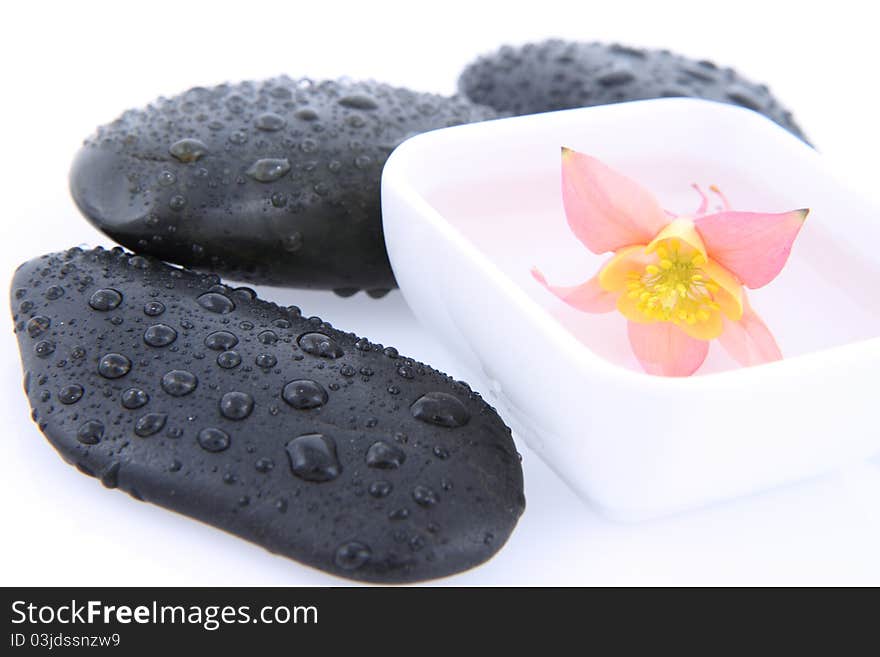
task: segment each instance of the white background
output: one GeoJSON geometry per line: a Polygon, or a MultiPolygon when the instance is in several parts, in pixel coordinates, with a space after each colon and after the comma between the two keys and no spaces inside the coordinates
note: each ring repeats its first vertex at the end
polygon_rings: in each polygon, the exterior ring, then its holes
{"type": "MultiPolygon", "coordinates": [[[[5,3],[0,38],[3,96],[0,102],[0,189],[3,201],[0,279],[5,290],[15,265],[28,258],[76,244],[109,244],[79,216],[68,195],[66,177],[71,158],[86,135],[127,108],[195,86],[288,73],[292,76],[372,78],[425,91],[452,93],[458,72],[475,56],[501,45],[558,36],[666,48],[734,67],[752,79],[769,83],[824,155],[875,198],[880,138],[877,121],[879,47],[871,3],[704,2],[536,2],[525,12],[512,3],[390,3],[296,2],[80,2],[5,3]]],[[[815,480],[667,519],[632,525],[610,523],[583,503],[522,444],[528,508],[507,546],[487,564],[440,584],[880,584],[880,458],[815,480]]],[[[102,487],[62,462],[30,421],[10,318],[3,310],[0,481],[3,505],[0,535],[0,585],[102,584],[107,585],[337,585],[345,582],[273,555],[227,534],[102,487]]],[[[264,295],[400,349],[454,375],[461,366],[417,324],[397,292],[380,301],[287,290],[259,290],[264,295]]]]}

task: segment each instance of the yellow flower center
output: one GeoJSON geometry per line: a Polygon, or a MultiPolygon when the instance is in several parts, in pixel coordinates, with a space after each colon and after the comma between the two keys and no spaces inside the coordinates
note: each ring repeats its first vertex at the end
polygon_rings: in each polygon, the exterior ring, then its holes
{"type": "Polygon", "coordinates": [[[656,246],[657,264],[649,264],[641,271],[631,271],[628,276],[626,296],[635,302],[635,307],[647,320],[660,321],[671,321],[677,324],[684,323],[691,326],[709,321],[720,308],[714,297],[720,288],[702,268],[707,262],[706,257],[698,251],[682,244],[676,239],[670,239],[656,246]]]}

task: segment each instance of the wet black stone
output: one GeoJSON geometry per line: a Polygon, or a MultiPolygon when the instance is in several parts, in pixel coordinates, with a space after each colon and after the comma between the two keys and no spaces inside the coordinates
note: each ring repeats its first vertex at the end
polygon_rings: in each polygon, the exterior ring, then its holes
{"type": "Polygon", "coordinates": [[[506,47],[480,58],[465,68],[458,82],[460,92],[474,102],[489,106],[500,112],[519,115],[645,99],[684,96],[735,104],[761,113],[806,142],[805,136],[789,111],[778,102],[765,85],[753,83],[729,68],[721,68],[707,61],[698,61],[664,50],[636,49],[615,44],[573,42],[554,39],[517,47],[506,47]]]}
{"type": "Polygon", "coordinates": [[[170,262],[227,273],[235,279],[271,284],[346,291],[365,290],[377,297],[396,286],[384,246],[380,209],[380,176],[390,152],[406,138],[433,129],[497,117],[497,113],[460,98],[419,93],[374,82],[297,80],[282,77],[263,81],[194,89],[171,98],[161,98],[144,109],[129,110],[91,136],[77,155],[71,171],[70,186],[77,205],[93,224],[123,246],[149,253],[170,262]]]}
{"type": "MultiPolygon", "coordinates": [[[[215,525],[289,557],[341,576],[379,582],[408,582],[452,574],[484,562],[503,545],[523,510],[521,467],[510,434],[494,410],[464,386],[441,373],[369,341],[220,284],[217,278],[177,269],[121,250],[72,250],[26,262],[14,275],[13,289],[35,291],[13,300],[14,324],[28,378],[27,397],[45,435],[65,459],[129,494],[215,525]],[[301,353],[294,343],[262,344],[256,336],[270,328],[285,338],[319,332],[342,352],[336,359],[301,353]],[[141,336],[158,321],[143,310],[156,303],[163,304],[162,323],[178,331],[175,342],[163,348],[151,347],[141,336]],[[125,299],[111,314],[124,320],[114,325],[87,303],[96,290],[111,287],[125,299]],[[223,331],[237,335],[235,350],[213,351],[208,337],[223,331]],[[198,301],[209,293],[234,302],[234,308],[222,314],[198,301]],[[427,417],[447,423],[440,427],[413,414],[414,400],[434,400],[427,417]],[[30,337],[26,322],[33,317],[45,317],[49,328],[37,339],[30,337]],[[278,360],[272,370],[259,370],[254,362],[268,350],[277,350],[278,360]],[[408,380],[397,375],[399,363],[408,363],[418,375],[408,380]],[[87,354],[75,365],[57,366],[77,349],[87,354]],[[64,295],[51,300],[41,292],[53,286],[64,287],[64,295]],[[440,444],[455,456],[441,460],[431,450],[440,444]],[[59,395],[72,400],[81,388],[85,393],[72,404],[59,403],[59,395]],[[54,350],[32,348],[50,336],[54,350]],[[386,392],[390,380],[400,389],[395,397],[386,392]],[[339,373],[344,366],[358,373],[348,379],[339,373]],[[22,313],[22,297],[34,302],[22,313]],[[489,545],[481,539],[489,533],[496,537],[489,545]],[[226,369],[231,353],[238,364],[226,369]]],[[[221,349],[232,342],[225,336],[213,339],[221,349]]]]}

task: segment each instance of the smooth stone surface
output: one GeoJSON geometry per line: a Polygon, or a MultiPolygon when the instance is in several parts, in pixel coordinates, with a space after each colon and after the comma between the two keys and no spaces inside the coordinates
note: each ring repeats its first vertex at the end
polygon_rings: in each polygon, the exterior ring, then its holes
{"type": "Polygon", "coordinates": [[[256,299],[251,290],[220,285],[218,277],[181,270],[120,250],[71,250],[28,261],[14,275],[11,304],[33,418],[60,455],[83,472],[141,499],[189,515],[309,565],[349,578],[380,582],[408,582],[449,575],[484,562],[505,543],[524,508],[522,472],[511,434],[496,413],[468,386],[379,344],[335,329],[318,318],[304,318],[295,306],[287,309],[256,299]],[[153,345],[142,336],[159,321],[177,334],[173,343],[153,345]],[[89,303],[100,287],[118,291],[114,309],[89,303]],[[270,356],[277,361],[271,369],[257,368],[256,361],[270,356]],[[215,294],[208,306],[198,300],[215,294]]]}
{"type": "Polygon", "coordinates": [[[615,44],[570,42],[555,39],[516,47],[506,46],[473,62],[461,74],[458,84],[460,92],[469,99],[503,112],[520,115],[637,100],[668,97],[694,97],[739,105],[761,113],[802,139],[808,141],[789,111],[778,102],[765,85],[751,82],[729,68],[723,68],[705,60],[695,60],[664,50],[637,49],[615,44]]]}
{"type": "MultiPolygon", "coordinates": [[[[320,82],[282,78],[193,89],[172,98],[160,98],[146,108],[128,111],[87,139],[75,159],[70,176],[71,194],[84,215],[98,228],[123,246],[179,264],[224,273],[238,280],[295,287],[333,289],[346,296],[362,289],[377,297],[396,285],[384,247],[380,208],[380,175],[389,153],[406,138],[433,129],[497,117],[497,112],[460,98],[419,93],[374,82],[320,82]]],[[[113,302],[99,295],[102,306],[113,302]]]]}

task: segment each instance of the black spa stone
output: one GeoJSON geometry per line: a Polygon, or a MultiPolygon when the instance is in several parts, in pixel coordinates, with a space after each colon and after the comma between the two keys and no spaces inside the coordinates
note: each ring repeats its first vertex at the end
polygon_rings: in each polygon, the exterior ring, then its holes
{"type": "Polygon", "coordinates": [[[637,49],[617,44],[574,42],[553,39],[517,47],[506,46],[473,62],[461,74],[458,85],[461,93],[474,102],[490,106],[497,111],[519,115],[637,100],[667,97],[694,97],[738,105],[761,113],[805,141],[805,136],[787,109],[780,104],[765,85],[749,81],[730,68],[722,68],[709,61],[691,59],[666,50],[637,49]]]}
{"type": "Polygon", "coordinates": [[[407,582],[449,575],[484,562],[506,542],[524,508],[522,471],[510,432],[493,409],[466,385],[380,344],[335,329],[322,320],[257,299],[250,289],[223,286],[218,277],[175,268],[119,249],[74,250],[29,260],[13,276],[11,304],[24,370],[24,385],[36,423],[61,456],[82,472],[100,479],[105,486],[210,523],[290,558],[340,576],[376,582],[407,582]]]}
{"type": "Polygon", "coordinates": [[[384,245],[380,209],[380,175],[391,151],[406,138],[425,131],[495,117],[495,112],[462,99],[419,93],[374,82],[318,82],[282,78],[192,89],[172,98],[161,98],[145,108],[128,111],[87,139],[74,160],[70,177],[71,194],[84,215],[98,228],[125,247],[183,265],[227,274],[237,280],[294,287],[331,289],[347,296],[361,289],[377,297],[395,285],[384,245]]]}

